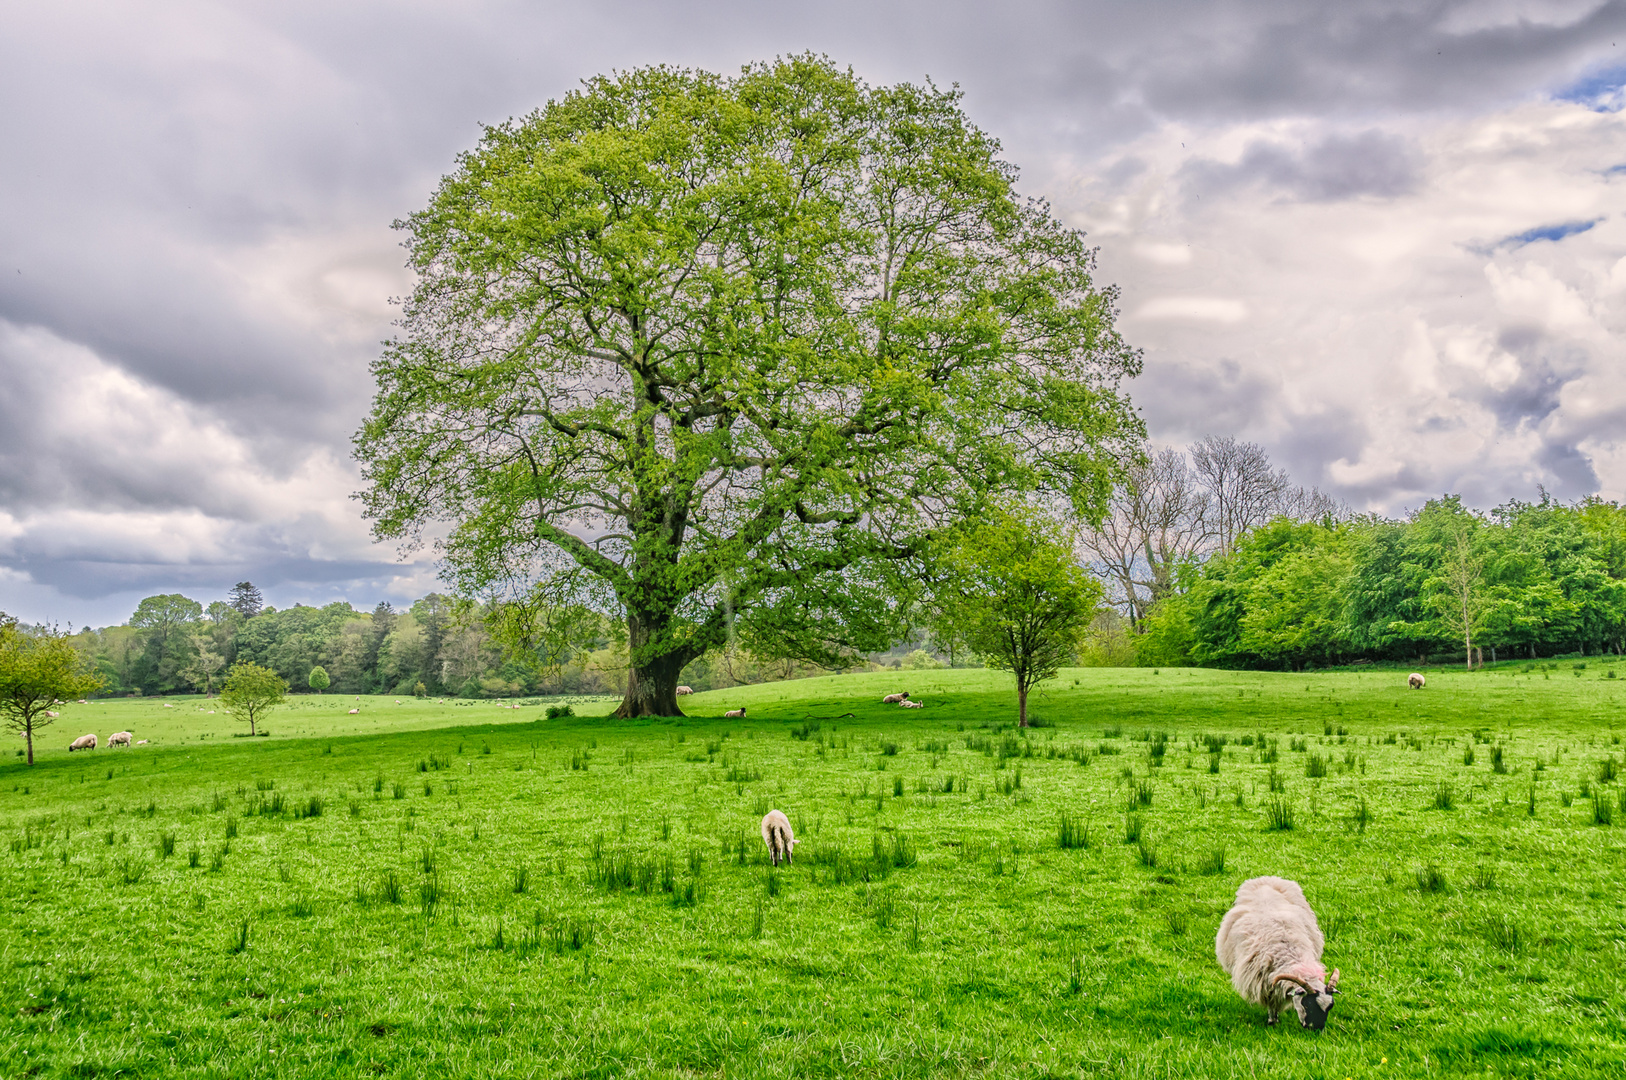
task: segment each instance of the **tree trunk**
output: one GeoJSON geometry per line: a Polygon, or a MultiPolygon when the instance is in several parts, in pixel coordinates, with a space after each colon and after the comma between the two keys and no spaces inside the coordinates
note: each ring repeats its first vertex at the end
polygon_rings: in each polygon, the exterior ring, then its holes
{"type": "Polygon", "coordinates": [[[27,764],[31,767],[34,763],[34,759],[32,741],[32,727],[29,725],[24,727],[25,740],[27,747],[27,764]]]}
{"type": "Polygon", "coordinates": [[[1019,703],[1019,728],[1028,728],[1027,704],[1028,688],[1022,681],[1018,679],[1017,688],[1019,703]]]}
{"type": "Polygon", "coordinates": [[[680,717],[684,715],[676,700],[676,689],[682,669],[693,657],[688,649],[680,649],[640,661],[641,654],[648,657],[650,641],[660,638],[663,627],[654,627],[646,620],[629,615],[629,667],[626,693],[622,704],[612,715],[618,719],[647,716],[680,717]]]}

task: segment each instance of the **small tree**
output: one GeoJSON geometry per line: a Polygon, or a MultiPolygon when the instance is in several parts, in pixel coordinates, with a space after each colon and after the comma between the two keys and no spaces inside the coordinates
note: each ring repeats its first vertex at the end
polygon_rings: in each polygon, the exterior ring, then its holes
{"type": "Polygon", "coordinates": [[[1459,522],[1441,544],[1442,558],[1438,573],[1427,581],[1426,586],[1431,589],[1430,602],[1445,630],[1464,642],[1466,671],[1475,667],[1474,637],[1482,628],[1490,604],[1483,580],[1485,560],[1475,549],[1473,534],[1467,522],[1459,522]]]}
{"type": "Polygon", "coordinates": [[[257,722],[272,709],[283,702],[287,689],[287,683],[272,670],[250,662],[239,662],[232,667],[227,674],[219,700],[229,713],[250,722],[251,736],[257,734],[257,722]]]}
{"type": "Polygon", "coordinates": [[[414,695],[421,698],[427,696],[427,687],[424,682],[420,680],[415,684],[414,695]]]}
{"type": "Polygon", "coordinates": [[[320,666],[314,666],[309,674],[308,681],[310,688],[320,694],[331,685],[331,680],[325,669],[320,666]]]}
{"type": "Polygon", "coordinates": [[[56,718],[50,707],[56,700],[80,698],[100,688],[105,682],[100,676],[88,673],[86,658],[76,649],[67,635],[50,628],[20,629],[14,621],[0,617],[0,714],[8,728],[23,735],[27,748],[27,764],[34,764],[33,738],[37,729],[49,725],[56,718]]]}
{"type": "Polygon", "coordinates": [[[1072,660],[1081,637],[1095,616],[1103,591],[1098,581],[1072,559],[1072,539],[1061,527],[1032,512],[1004,514],[964,528],[941,561],[946,573],[937,590],[938,618],[945,632],[957,636],[993,666],[1014,672],[1020,726],[1027,727],[1027,700],[1030,689],[1072,660]]]}

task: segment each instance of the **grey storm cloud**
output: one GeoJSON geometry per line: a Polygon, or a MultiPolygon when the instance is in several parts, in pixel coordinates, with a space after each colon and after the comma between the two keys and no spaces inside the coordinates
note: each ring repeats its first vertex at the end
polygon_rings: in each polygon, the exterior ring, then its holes
{"type": "Polygon", "coordinates": [[[1282,143],[1259,140],[1251,142],[1235,164],[1199,158],[1183,169],[1185,186],[1191,194],[1215,194],[1256,182],[1279,190],[1290,197],[1308,201],[1328,201],[1364,196],[1384,198],[1407,194],[1417,187],[1421,169],[1420,156],[1406,139],[1378,131],[1366,131],[1351,136],[1333,135],[1301,150],[1282,143]]]}
{"type": "MultiPolygon", "coordinates": [[[[370,406],[368,365],[391,330],[388,298],[410,288],[390,222],[417,209],[485,124],[528,112],[599,72],[661,62],[724,71],[791,52],[821,52],[876,82],[926,79],[961,85],[972,117],[1000,139],[1035,195],[1090,179],[1115,190],[1146,182],[1151,166],[1123,148],[1167,124],[1208,127],[1275,118],[1325,120],[1328,131],[1300,144],[1256,137],[1233,163],[1195,162],[1182,180],[1219,192],[1263,187],[1304,203],[1403,195],[1418,184],[1420,156],[1393,120],[1426,112],[1484,109],[1557,89],[1619,60],[1608,41],[1626,33],[1626,0],[1486,5],[1385,0],[1129,3],[1050,0],[1014,5],[916,0],[892,3],[641,2],[400,4],[19,2],[5,2],[0,63],[0,426],[0,608],[15,577],[88,601],[123,588],[197,587],[244,577],[328,596],[346,580],[370,590],[404,578],[388,552],[369,547],[348,492],[359,482],[348,462],[348,439],[370,406]],[[194,515],[197,534],[163,558],[151,552],[166,525],[79,527],[90,552],[48,544],[52,515],[194,515]]],[[[1156,430],[1240,430],[1262,410],[1286,416],[1280,380],[1212,358],[1161,362],[1133,390],[1156,430]]],[[[1354,420],[1322,423],[1344,453],[1361,428],[1354,420]]],[[[1304,449],[1306,468],[1332,452],[1304,449]]]]}

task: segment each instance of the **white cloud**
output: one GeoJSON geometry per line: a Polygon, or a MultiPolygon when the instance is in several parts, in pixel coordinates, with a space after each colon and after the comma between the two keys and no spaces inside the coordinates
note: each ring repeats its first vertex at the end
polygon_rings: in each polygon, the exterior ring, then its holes
{"type": "Polygon", "coordinates": [[[1368,143],[1407,147],[1416,182],[1329,199],[1336,179],[1309,163],[1316,147],[1349,145],[1315,119],[1197,128],[1171,125],[1123,146],[1114,157],[1138,162],[1134,175],[1112,184],[1113,159],[1081,177],[1059,206],[1101,242],[1103,277],[1121,284],[1126,333],[1146,350],[1146,374],[1131,388],[1158,438],[1179,444],[1240,419],[1238,434],[1267,443],[1301,480],[1326,486],[1359,505],[1394,513],[1444,491],[1459,491],[1479,506],[1533,494],[1537,483],[1567,498],[1595,490],[1626,496],[1626,314],[1617,297],[1625,281],[1626,225],[1620,213],[1626,177],[1607,169],[1626,159],[1626,116],[1571,103],[1540,101],[1470,116],[1414,117],[1368,143]],[[1580,219],[1597,225],[1556,240],[1497,246],[1497,239],[1580,219]],[[1146,257],[1149,245],[1198,253],[1187,262],[1146,257]],[[1261,165],[1245,183],[1236,179],[1250,152],[1261,165]],[[1193,162],[1230,162],[1223,174],[1193,162]]]}

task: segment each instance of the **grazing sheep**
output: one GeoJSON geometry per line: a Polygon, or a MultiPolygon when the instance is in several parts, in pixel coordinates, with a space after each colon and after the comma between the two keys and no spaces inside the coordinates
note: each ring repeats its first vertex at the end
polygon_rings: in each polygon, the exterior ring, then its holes
{"type": "Polygon", "coordinates": [[[1243,998],[1268,1009],[1268,1024],[1274,1025],[1283,1006],[1292,1004],[1304,1028],[1322,1030],[1334,1001],[1339,974],[1336,968],[1329,978],[1321,961],[1325,939],[1298,883],[1272,876],[1248,879],[1239,887],[1234,905],[1221,922],[1214,947],[1219,964],[1230,974],[1233,987],[1243,998]]]}
{"type": "Polygon", "coordinates": [[[165,703],[162,706],[163,708],[172,709],[175,707],[173,704],[165,703]]]}
{"type": "Polygon", "coordinates": [[[685,685],[676,686],[675,695],[680,696],[689,695],[694,693],[692,687],[685,685]]]}
{"type": "Polygon", "coordinates": [[[72,742],[68,749],[70,753],[76,750],[94,750],[98,744],[96,735],[93,733],[82,736],[72,742]]]}
{"type": "Polygon", "coordinates": [[[127,748],[131,745],[132,733],[127,731],[115,733],[109,736],[107,742],[108,749],[117,746],[123,746],[127,748]]]}
{"type": "Polygon", "coordinates": [[[135,745],[148,745],[149,741],[150,740],[144,739],[136,742],[135,745]]]}
{"type": "Polygon", "coordinates": [[[882,700],[882,704],[899,704],[905,701],[910,697],[909,692],[902,692],[886,695],[882,700]]]}
{"type": "Polygon", "coordinates": [[[47,710],[45,714],[47,718],[58,718],[60,714],[57,711],[47,710]]]}
{"type": "Polygon", "coordinates": [[[348,711],[348,715],[354,715],[359,714],[359,708],[353,708],[348,711]]]}
{"type": "Polygon", "coordinates": [[[1423,674],[1414,672],[1408,675],[1407,682],[1409,688],[1414,689],[1420,689],[1424,688],[1426,681],[1423,674]]]}
{"type": "Polygon", "coordinates": [[[774,808],[762,819],[761,832],[769,851],[771,864],[777,867],[781,863],[790,864],[792,860],[793,850],[798,842],[795,838],[789,821],[785,814],[774,808]]]}
{"type": "Polygon", "coordinates": [[[746,707],[741,708],[725,712],[724,718],[744,718],[746,715],[746,707]]]}
{"type": "Polygon", "coordinates": [[[924,708],[924,703],[920,701],[911,700],[899,701],[899,705],[904,708],[924,708]]]}

